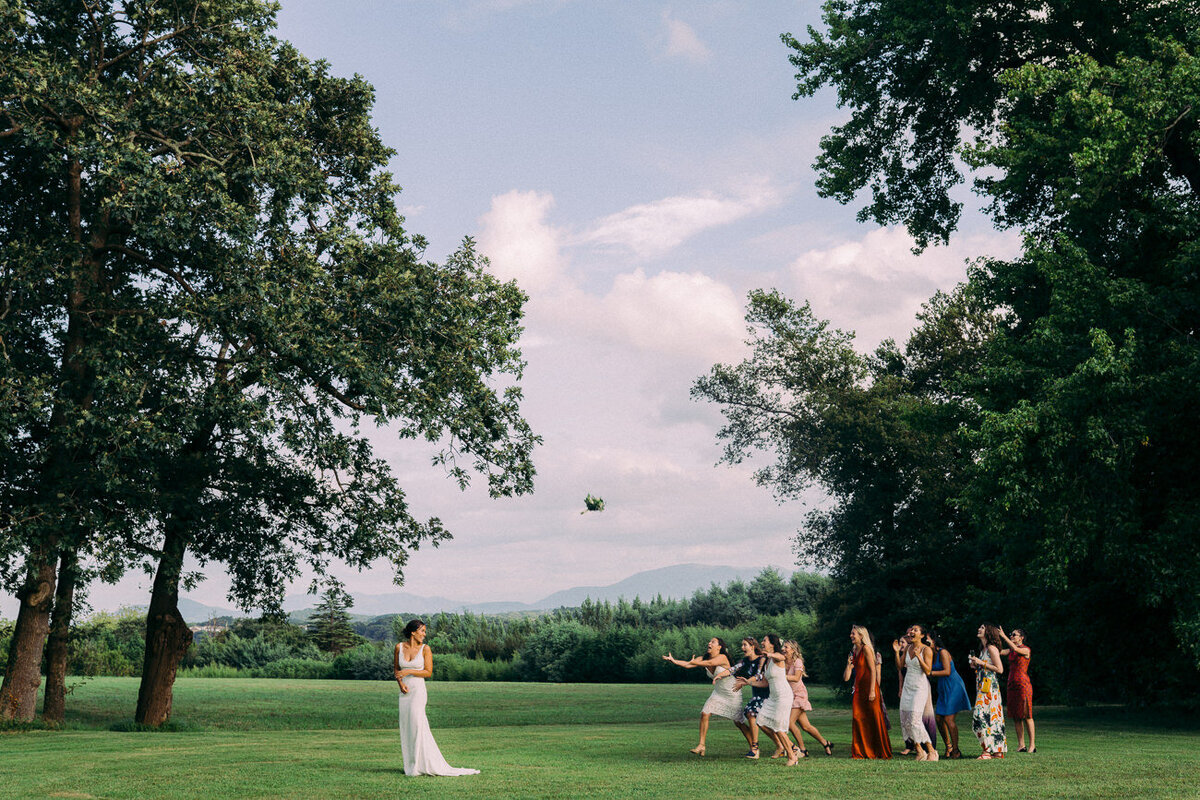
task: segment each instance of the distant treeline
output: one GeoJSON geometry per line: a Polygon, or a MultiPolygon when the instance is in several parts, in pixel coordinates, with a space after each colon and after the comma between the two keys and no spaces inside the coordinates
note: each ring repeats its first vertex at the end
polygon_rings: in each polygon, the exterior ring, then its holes
{"type": "MultiPolygon", "coordinates": [[[[660,656],[669,651],[684,658],[702,653],[710,637],[721,636],[735,652],[739,639],[771,632],[806,643],[815,624],[813,609],[828,579],[799,571],[786,581],[774,569],[766,569],[750,582],[736,581],[696,592],[691,598],[593,602],[536,615],[435,614],[422,617],[429,629],[429,642],[434,652],[434,678],[444,680],[510,680],[566,682],[668,682],[697,679],[695,674],[665,663],[660,656]]],[[[392,650],[406,621],[416,615],[398,613],[352,623],[355,637],[343,642],[336,652],[321,645],[328,643],[308,627],[277,619],[216,619],[228,628],[194,642],[181,664],[180,677],[257,677],[391,680],[392,650]]],[[[68,672],[73,675],[139,676],[145,644],[145,613],[132,610],[116,614],[98,613],[73,627],[69,644],[68,672]]],[[[0,622],[0,648],[7,647],[12,624],[0,622]]]]}

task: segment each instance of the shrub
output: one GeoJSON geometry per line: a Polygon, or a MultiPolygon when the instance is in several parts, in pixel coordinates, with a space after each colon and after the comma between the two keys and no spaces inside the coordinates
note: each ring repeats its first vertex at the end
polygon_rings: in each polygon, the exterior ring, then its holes
{"type": "Polygon", "coordinates": [[[331,677],[333,666],[332,662],[308,658],[284,658],[267,664],[252,671],[254,676],[261,678],[314,679],[323,679],[331,677]]]}
{"type": "Polygon", "coordinates": [[[217,664],[209,664],[199,667],[187,667],[177,670],[177,678],[247,678],[254,677],[253,671],[217,664]]]}
{"type": "Polygon", "coordinates": [[[335,658],[330,666],[330,673],[328,677],[339,679],[372,680],[394,680],[393,652],[391,647],[377,644],[364,644],[343,652],[335,658]]]}
{"type": "Polygon", "coordinates": [[[520,681],[519,665],[513,661],[489,661],[482,659],[473,659],[454,654],[436,654],[433,660],[434,664],[433,674],[435,679],[450,681],[520,681]]]}

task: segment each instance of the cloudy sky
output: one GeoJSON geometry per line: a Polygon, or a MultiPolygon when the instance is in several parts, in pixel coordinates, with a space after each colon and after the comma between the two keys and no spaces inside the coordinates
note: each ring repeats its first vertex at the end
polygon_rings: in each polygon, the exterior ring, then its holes
{"type": "MultiPolygon", "coordinates": [[[[493,502],[481,487],[461,493],[429,462],[430,452],[380,432],[376,444],[399,472],[417,514],[441,517],[454,534],[453,542],[412,555],[404,590],[471,600],[535,600],[563,587],[610,584],[640,570],[682,563],[792,566],[792,536],[805,510],[799,502],[782,506],[750,480],[750,468],[717,467],[718,411],[688,399],[691,382],[717,362],[738,360],[744,352],[743,304],[749,289],[776,287],[842,328],[856,331],[861,349],[909,332],[922,300],[962,279],[966,258],[1013,253],[1015,243],[970,214],[952,244],[915,256],[904,231],[855,223],[855,209],[816,197],[812,167],[820,136],[843,117],[831,93],[793,102],[794,73],[779,35],[819,24],[817,0],[607,3],[560,0],[466,0],[459,2],[282,0],[280,34],[340,74],[362,73],[377,89],[375,123],[397,154],[393,164],[409,229],[430,238],[429,257],[441,260],[465,235],[475,236],[498,276],[516,279],[530,296],[525,337],[527,417],[546,442],[536,453],[538,481],[533,496],[493,502]],[[589,491],[608,502],[603,514],[579,514],[589,491]]],[[[134,575],[117,587],[93,591],[96,608],[144,602],[149,580],[134,575]]],[[[384,569],[341,575],[356,594],[391,591],[391,575],[384,569]]],[[[225,585],[217,572],[188,596],[223,605],[225,585]]]]}

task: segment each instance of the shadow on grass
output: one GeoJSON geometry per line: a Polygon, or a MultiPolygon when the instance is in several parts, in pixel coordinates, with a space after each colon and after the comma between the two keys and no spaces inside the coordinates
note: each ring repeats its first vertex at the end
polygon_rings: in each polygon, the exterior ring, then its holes
{"type": "Polygon", "coordinates": [[[123,720],[111,724],[107,729],[116,732],[151,733],[186,733],[190,732],[197,733],[206,731],[204,727],[185,720],[171,720],[159,726],[152,726],[130,720],[123,720]]]}

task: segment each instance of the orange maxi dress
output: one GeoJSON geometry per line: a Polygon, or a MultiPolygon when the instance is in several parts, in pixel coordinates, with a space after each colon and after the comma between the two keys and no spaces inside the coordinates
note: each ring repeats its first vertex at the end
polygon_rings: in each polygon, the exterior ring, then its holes
{"type": "Polygon", "coordinates": [[[856,655],[854,665],[854,689],[852,701],[852,733],[851,754],[852,758],[890,759],[892,754],[879,687],[873,685],[871,672],[867,667],[864,648],[856,655]],[[869,699],[872,689],[876,694],[874,702],[869,699]]]}

